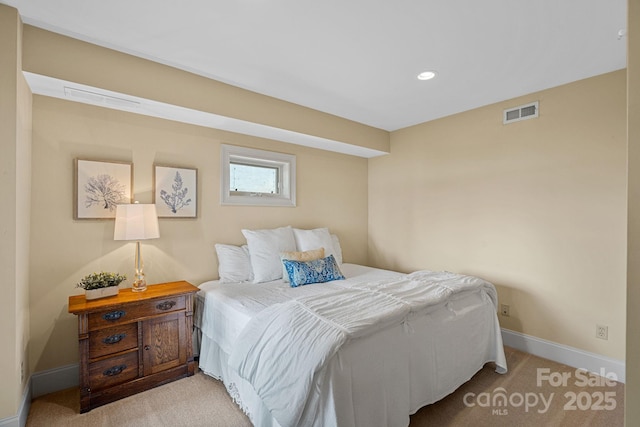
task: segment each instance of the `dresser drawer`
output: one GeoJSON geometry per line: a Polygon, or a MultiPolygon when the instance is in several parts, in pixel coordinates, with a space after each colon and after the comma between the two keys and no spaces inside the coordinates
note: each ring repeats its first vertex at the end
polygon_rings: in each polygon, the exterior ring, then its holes
{"type": "Polygon", "coordinates": [[[102,356],[119,352],[138,347],[138,323],[134,322],[109,328],[106,328],[91,332],[89,338],[89,358],[94,359],[102,356]]]}
{"type": "Polygon", "coordinates": [[[91,363],[89,365],[89,383],[92,391],[98,390],[107,387],[123,383],[136,378],[138,375],[138,352],[134,351],[122,355],[91,363]]]}
{"type": "Polygon", "coordinates": [[[184,294],[175,297],[161,298],[140,302],[128,304],[120,308],[95,312],[89,314],[89,330],[93,330],[131,322],[142,318],[174,311],[184,310],[186,306],[184,294]]]}

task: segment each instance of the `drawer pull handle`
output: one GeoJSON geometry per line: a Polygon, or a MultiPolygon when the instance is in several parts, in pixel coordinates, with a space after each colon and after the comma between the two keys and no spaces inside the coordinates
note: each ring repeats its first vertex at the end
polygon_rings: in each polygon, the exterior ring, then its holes
{"type": "Polygon", "coordinates": [[[115,344],[119,342],[126,337],[126,333],[122,333],[113,335],[107,337],[102,340],[103,343],[109,345],[115,344]]]}
{"type": "Polygon", "coordinates": [[[109,321],[114,321],[118,320],[123,317],[126,313],[125,311],[119,310],[118,311],[108,312],[110,313],[105,313],[102,317],[104,320],[109,321]]]}
{"type": "Polygon", "coordinates": [[[104,371],[103,374],[105,376],[114,376],[118,375],[124,371],[127,367],[126,365],[117,365],[119,366],[114,366],[104,371]]]}
{"type": "Polygon", "coordinates": [[[176,305],[176,302],[174,301],[166,301],[156,305],[156,307],[157,309],[167,311],[165,310],[170,310],[172,307],[176,305]]]}

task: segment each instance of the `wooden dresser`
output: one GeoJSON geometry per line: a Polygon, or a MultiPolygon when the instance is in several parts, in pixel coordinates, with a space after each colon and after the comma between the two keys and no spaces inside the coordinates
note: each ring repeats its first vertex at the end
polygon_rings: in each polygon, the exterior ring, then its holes
{"type": "Polygon", "coordinates": [[[69,297],[69,312],[78,316],[78,331],[80,362],[80,411],[85,412],[102,405],[165,383],[194,374],[194,364],[192,348],[193,295],[199,289],[186,281],[149,285],[145,292],[133,292],[129,289],[121,289],[117,296],[87,301],[83,294],[69,297]]]}

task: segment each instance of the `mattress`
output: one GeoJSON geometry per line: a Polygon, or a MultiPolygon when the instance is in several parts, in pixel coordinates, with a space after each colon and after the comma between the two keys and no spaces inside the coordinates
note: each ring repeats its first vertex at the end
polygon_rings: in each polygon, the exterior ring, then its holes
{"type": "MultiPolygon", "coordinates": [[[[423,406],[434,402],[449,394],[473,376],[486,362],[495,362],[499,373],[507,370],[496,312],[495,296],[484,290],[478,289],[459,293],[438,304],[364,336],[349,340],[313,376],[314,383],[300,410],[302,415],[296,422],[286,421],[292,425],[337,426],[405,426],[409,424],[409,416],[423,406]]],[[[230,395],[256,426],[282,426],[274,416],[276,412],[268,406],[252,384],[229,365],[229,360],[245,327],[266,308],[295,299],[311,298],[377,282],[399,280],[407,276],[401,273],[345,263],[341,267],[345,280],[292,288],[281,280],[258,284],[222,284],[217,281],[203,283],[197,296],[194,322],[202,335],[199,353],[199,366],[206,374],[223,381],[230,395]]]]}

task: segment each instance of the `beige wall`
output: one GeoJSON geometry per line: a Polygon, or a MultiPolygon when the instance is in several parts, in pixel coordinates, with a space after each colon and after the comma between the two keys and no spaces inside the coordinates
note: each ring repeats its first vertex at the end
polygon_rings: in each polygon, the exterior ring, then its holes
{"type": "Polygon", "coordinates": [[[146,60],[25,25],[24,30],[24,70],[31,72],[100,88],[252,122],[330,139],[385,152],[389,150],[389,136],[388,132],[270,97],[262,95],[146,60]]]}
{"type": "Polygon", "coordinates": [[[0,191],[3,207],[0,211],[0,269],[2,295],[7,303],[0,312],[0,338],[3,344],[3,350],[0,354],[0,376],[3,380],[3,385],[0,389],[0,419],[13,416],[17,413],[26,385],[28,374],[26,363],[29,334],[28,266],[29,262],[29,227],[31,123],[31,95],[21,72],[21,23],[16,10],[0,4],[0,95],[0,177],[0,191]],[[20,373],[24,363],[24,379],[20,373]]]}
{"type": "Polygon", "coordinates": [[[16,306],[18,311],[16,332],[18,341],[16,358],[20,363],[16,366],[21,379],[21,388],[25,388],[32,372],[31,368],[28,363],[28,355],[30,339],[30,301],[29,297],[30,285],[29,271],[30,267],[30,226],[31,204],[31,187],[32,123],[32,94],[22,74],[18,75],[18,143],[16,155],[16,163],[19,167],[16,182],[17,193],[16,208],[17,213],[16,228],[17,284],[16,306]]]}
{"type": "MultiPolygon", "coordinates": [[[[328,226],[341,237],[346,261],[366,263],[367,163],[364,159],[251,137],[36,96],[33,115],[33,179],[31,227],[31,323],[30,364],[35,373],[77,361],[76,319],[66,313],[68,296],[78,292],[74,285],[84,274],[96,270],[115,270],[133,275],[133,244],[112,241],[113,221],[74,221],[72,211],[73,158],[82,158],[130,161],[134,162],[134,193],[138,202],[151,202],[153,163],[198,168],[199,217],[195,220],[160,220],[161,238],[142,245],[148,282],[184,279],[197,283],[217,276],[214,242],[243,243],[240,228],[274,227],[289,224],[300,227],[328,226]],[[297,208],[220,207],[219,202],[219,143],[226,143],[297,154],[297,208]]],[[[383,151],[388,150],[390,136],[387,132],[207,79],[183,71],[24,25],[23,70],[151,99],[337,140],[383,151]]]]}
{"type": "Polygon", "coordinates": [[[134,163],[134,198],[144,204],[152,201],[153,163],[198,168],[198,219],[160,219],[160,239],[142,243],[147,278],[150,283],[184,279],[196,284],[218,277],[214,243],[243,244],[241,228],[266,228],[288,225],[305,228],[327,226],[340,237],[346,262],[367,263],[367,160],[361,158],[234,134],[35,95],[33,106],[33,179],[31,229],[31,330],[30,361],[36,372],[66,365],[77,361],[76,317],[67,313],[68,295],[79,293],[74,284],[85,274],[98,270],[117,271],[133,277],[134,243],[113,240],[113,220],[73,220],[72,206],[73,158],[79,158],[130,161],[134,163]],[[295,154],[297,162],[297,208],[219,206],[220,142],[295,154]]]}
{"type": "Polygon", "coordinates": [[[500,317],[502,327],[617,359],[625,358],[626,155],[625,72],[619,71],[397,131],[391,134],[391,154],[369,161],[369,261],[377,266],[407,271],[417,269],[447,270],[478,275],[491,281],[497,286],[501,303],[510,305],[511,317],[500,317]],[[502,125],[502,110],[536,100],[540,101],[540,118],[502,125]],[[609,341],[595,339],[595,324],[609,325],[609,341]]]}
{"type": "Polygon", "coordinates": [[[628,212],[627,313],[626,371],[627,375],[625,393],[625,425],[629,427],[640,425],[640,361],[640,335],[638,331],[640,323],[640,0],[630,0],[628,4],[628,64],[627,71],[628,93],[628,212]]]}

